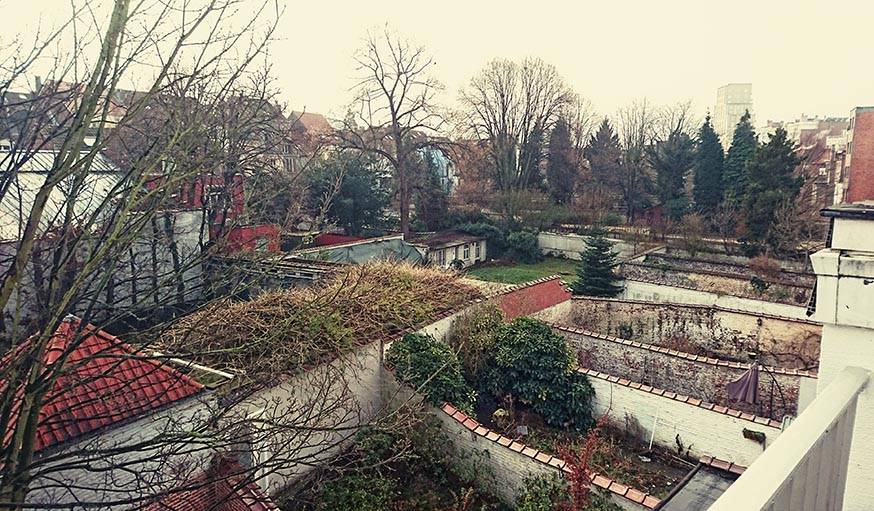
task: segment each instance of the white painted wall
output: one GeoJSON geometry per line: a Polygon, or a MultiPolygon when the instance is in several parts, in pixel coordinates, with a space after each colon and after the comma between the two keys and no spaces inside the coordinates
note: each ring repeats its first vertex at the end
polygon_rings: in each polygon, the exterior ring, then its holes
{"type": "Polygon", "coordinates": [[[595,391],[595,408],[598,415],[606,414],[619,424],[624,424],[627,416],[635,418],[647,435],[653,435],[653,443],[675,451],[677,435],[693,457],[708,455],[748,467],[763,451],[762,446],[751,440],[743,438],[743,428],[766,433],[766,447],[780,435],[779,429],[726,415],[640,390],[610,382],[600,378],[588,377],[595,391]]]}
{"type": "MultiPolygon", "coordinates": [[[[548,255],[554,253],[562,254],[569,259],[580,260],[580,252],[584,251],[587,247],[588,236],[573,234],[563,234],[548,232],[542,232],[538,234],[538,245],[544,255],[548,255]]],[[[635,251],[633,245],[622,240],[608,239],[613,245],[613,250],[617,252],[620,259],[626,259],[632,256],[635,251]]],[[[643,244],[638,244],[638,250],[643,250],[643,244]]]]}
{"type": "Polygon", "coordinates": [[[727,295],[722,295],[705,291],[696,290],[638,281],[626,280],[624,291],[619,297],[623,299],[640,300],[665,303],[673,303],[703,305],[712,305],[754,313],[762,313],[801,319],[809,319],[806,313],[806,308],[792,305],[764,301],[727,295]]]}

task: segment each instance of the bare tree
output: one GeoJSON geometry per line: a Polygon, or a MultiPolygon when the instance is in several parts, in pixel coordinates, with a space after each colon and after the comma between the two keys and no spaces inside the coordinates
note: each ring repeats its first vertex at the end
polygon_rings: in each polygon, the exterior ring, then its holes
{"type": "Polygon", "coordinates": [[[473,139],[488,141],[488,156],[493,169],[493,181],[498,190],[507,191],[527,188],[538,183],[545,138],[564,111],[573,111],[576,115],[574,130],[585,131],[585,123],[579,124],[585,115],[580,104],[573,108],[575,97],[555,67],[537,58],[526,58],[521,63],[499,58],[489,63],[460,93],[463,110],[463,126],[473,139]]]}
{"type": "Polygon", "coordinates": [[[622,147],[623,155],[618,178],[618,185],[626,211],[629,222],[633,222],[637,214],[648,202],[648,196],[652,187],[652,172],[648,165],[646,151],[653,140],[656,121],[656,112],[647,98],[635,101],[629,105],[620,109],[617,114],[617,129],[622,147]]]}
{"type": "Polygon", "coordinates": [[[373,32],[368,35],[362,48],[355,57],[360,76],[356,89],[356,96],[352,111],[353,115],[344,120],[338,134],[340,146],[380,155],[388,161],[393,171],[396,182],[401,228],[405,236],[410,233],[410,206],[413,188],[421,160],[421,151],[445,145],[446,141],[436,137],[444,128],[445,120],[437,107],[435,98],[443,86],[433,77],[432,70],[435,63],[424,47],[417,45],[386,29],[380,32],[373,32]]]}

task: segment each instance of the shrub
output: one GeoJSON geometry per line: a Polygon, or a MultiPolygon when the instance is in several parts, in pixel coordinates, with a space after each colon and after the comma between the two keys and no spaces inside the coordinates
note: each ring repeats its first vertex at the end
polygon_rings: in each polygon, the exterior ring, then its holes
{"type": "Polygon", "coordinates": [[[391,479],[378,475],[370,475],[358,473],[354,473],[328,483],[322,493],[317,507],[317,511],[344,511],[350,509],[365,511],[383,511],[390,508],[394,493],[394,483],[391,479]]]}
{"type": "Polygon", "coordinates": [[[414,333],[405,335],[401,340],[395,341],[387,352],[386,361],[394,368],[397,379],[412,386],[424,395],[428,402],[438,406],[446,401],[466,411],[471,412],[476,398],[476,393],[467,383],[462,376],[460,363],[457,357],[447,344],[439,341],[428,335],[414,333]]]}
{"type": "Polygon", "coordinates": [[[521,231],[510,233],[507,237],[507,248],[505,256],[517,262],[526,263],[535,263],[541,261],[543,257],[537,242],[537,236],[533,233],[521,231]]]}
{"type": "Polygon", "coordinates": [[[519,499],[516,507],[516,511],[553,511],[559,506],[569,502],[567,491],[567,483],[560,477],[556,474],[548,475],[544,475],[533,478],[526,479],[523,492],[519,499]]]}
{"type": "Polygon", "coordinates": [[[476,223],[467,223],[459,225],[456,229],[462,232],[476,236],[482,236],[486,238],[487,252],[489,256],[495,258],[501,256],[506,249],[506,245],[507,241],[504,232],[499,228],[491,224],[482,222],[476,223]]]}
{"type": "Polygon", "coordinates": [[[463,373],[468,382],[477,387],[482,387],[483,373],[494,346],[496,333],[505,320],[502,311],[494,303],[485,303],[471,309],[460,316],[454,321],[448,335],[448,343],[459,356],[463,373]]]}
{"type": "Polygon", "coordinates": [[[574,427],[580,430],[586,429],[592,425],[592,399],[594,392],[586,377],[573,369],[573,357],[563,337],[556,334],[545,324],[530,318],[518,318],[511,323],[501,326],[497,331],[493,354],[486,372],[486,388],[500,398],[508,394],[541,416],[547,424],[564,427],[574,427]]]}

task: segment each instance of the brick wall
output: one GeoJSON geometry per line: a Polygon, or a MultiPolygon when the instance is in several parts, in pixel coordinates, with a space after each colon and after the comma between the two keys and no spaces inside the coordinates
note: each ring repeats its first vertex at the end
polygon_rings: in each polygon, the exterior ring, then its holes
{"type": "Polygon", "coordinates": [[[847,202],[854,202],[874,199],[874,108],[857,109],[854,121],[848,190],[847,195],[847,202]]]}
{"type": "Polygon", "coordinates": [[[748,351],[760,352],[760,360],[765,364],[798,369],[814,369],[818,366],[822,328],[821,324],[812,321],[733,310],[715,306],[647,302],[643,301],[587,297],[575,297],[568,305],[562,304],[536,315],[552,322],[584,330],[675,349],[693,354],[744,362],[748,362],[748,351]]]}
{"type": "Polygon", "coordinates": [[[502,291],[494,299],[508,320],[514,319],[521,316],[529,315],[571,299],[571,293],[562,283],[558,276],[553,276],[540,279],[502,291]]]}
{"type": "Polygon", "coordinates": [[[595,409],[598,414],[606,414],[619,424],[633,420],[647,436],[652,435],[654,443],[669,449],[678,449],[678,441],[690,457],[712,456],[748,467],[781,433],[779,422],[758,417],[735,410],[704,402],[698,399],[593,371],[585,371],[595,391],[595,409]],[[743,436],[745,430],[765,434],[765,446],[743,436]]]}
{"type": "Polygon", "coordinates": [[[798,370],[772,368],[777,385],[772,385],[772,379],[764,370],[760,372],[759,383],[760,406],[733,401],[727,395],[725,385],[738,378],[748,369],[748,365],[689,354],[655,346],[557,325],[553,325],[554,330],[567,338],[577,351],[581,366],[598,371],[602,371],[644,384],[662,388],[724,406],[730,406],[746,412],[780,418],[785,414],[796,415],[800,382],[801,378],[813,378],[816,374],[798,370]],[[770,412],[772,395],[774,412],[770,412]]]}

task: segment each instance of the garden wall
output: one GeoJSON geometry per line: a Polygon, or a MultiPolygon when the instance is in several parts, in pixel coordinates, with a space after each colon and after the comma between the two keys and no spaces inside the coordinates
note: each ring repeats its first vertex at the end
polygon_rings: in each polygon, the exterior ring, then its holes
{"type": "MultiPolygon", "coordinates": [[[[425,405],[427,411],[438,420],[446,441],[445,448],[459,471],[472,474],[485,489],[509,505],[515,505],[523,490],[527,479],[549,474],[564,474],[565,462],[559,458],[492,431],[450,404],[446,403],[441,407],[425,405]]],[[[623,509],[629,511],[645,511],[653,509],[661,502],[658,498],[599,475],[595,474],[592,479],[593,487],[623,509]]],[[[389,393],[397,397],[396,403],[422,402],[423,398],[407,387],[400,385],[390,372],[386,371],[385,381],[389,393]]]]}
{"type": "Polygon", "coordinates": [[[757,314],[715,306],[648,302],[644,301],[589,297],[574,297],[574,299],[538,313],[536,317],[562,325],[645,343],[666,347],[693,354],[744,362],[748,362],[748,351],[760,352],[760,360],[765,364],[798,369],[814,369],[818,366],[822,328],[821,324],[812,321],[762,314],[757,314]]]}
{"type": "Polygon", "coordinates": [[[623,291],[619,298],[656,302],[715,306],[749,312],[800,319],[807,319],[806,307],[760,300],[707,291],[652,281],[626,278],[623,291]]]}
{"type": "Polygon", "coordinates": [[[801,378],[816,378],[816,373],[792,369],[769,368],[768,372],[774,375],[773,380],[764,370],[760,371],[759,386],[760,406],[734,401],[728,395],[726,384],[737,379],[748,370],[749,364],[728,361],[685,353],[657,346],[553,324],[553,329],[569,340],[577,351],[580,364],[584,367],[599,371],[607,371],[647,385],[668,389],[714,403],[734,407],[746,412],[769,415],[779,419],[786,415],[797,415],[801,378]]]}
{"type": "Polygon", "coordinates": [[[622,262],[619,273],[628,280],[657,282],[661,284],[735,296],[797,306],[806,306],[812,287],[774,281],[767,282],[768,287],[759,294],[752,283],[752,277],[741,274],[733,274],[689,268],[670,267],[665,265],[636,262],[622,262]]]}
{"type": "MultiPolygon", "coordinates": [[[[543,254],[563,256],[569,259],[580,260],[580,252],[584,251],[587,247],[588,236],[573,234],[564,234],[549,232],[542,232],[538,234],[538,245],[543,254]]],[[[628,259],[639,253],[649,247],[655,246],[651,244],[640,243],[636,245],[622,240],[611,239],[608,240],[613,244],[613,250],[618,253],[619,259],[628,259]]]]}
{"type": "Polygon", "coordinates": [[[653,439],[653,443],[669,449],[677,450],[681,444],[685,455],[697,457],[706,455],[723,459],[748,467],[781,433],[780,422],[760,417],[679,394],[652,387],[592,370],[580,370],[588,375],[595,392],[595,413],[605,414],[618,423],[626,423],[628,427],[639,426],[641,432],[653,439]],[[749,437],[764,433],[764,446],[745,437],[745,430],[749,437]]]}

